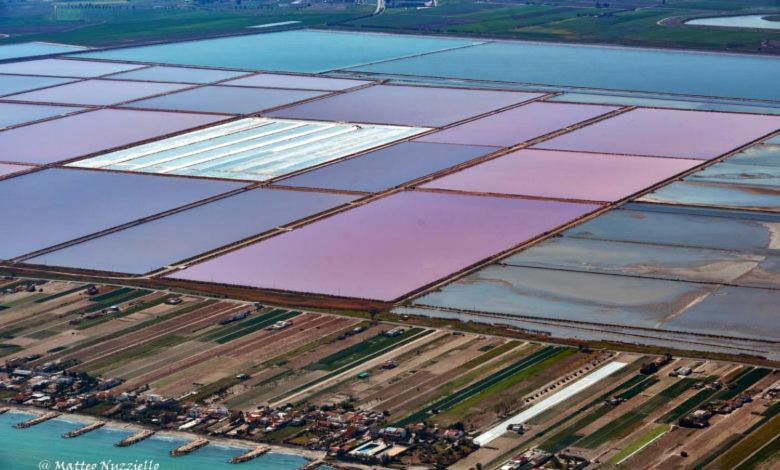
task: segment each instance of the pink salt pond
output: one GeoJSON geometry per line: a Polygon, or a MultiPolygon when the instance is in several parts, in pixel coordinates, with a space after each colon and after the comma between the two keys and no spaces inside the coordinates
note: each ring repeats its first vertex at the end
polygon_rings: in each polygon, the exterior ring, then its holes
{"type": "Polygon", "coordinates": [[[256,287],[261,288],[391,301],[493,255],[501,252],[597,209],[598,205],[413,191],[395,194],[193,266],[171,276],[179,279],[256,287]]]}
{"type": "Polygon", "coordinates": [[[296,119],[303,119],[434,127],[442,126],[523,102],[541,96],[537,93],[447,88],[439,88],[419,86],[377,85],[274,111],[267,115],[274,117],[296,119]]]}
{"type": "Polygon", "coordinates": [[[4,99],[21,101],[91,105],[110,105],[175,91],[190,87],[192,85],[182,84],[109,80],[87,80],[79,82],[72,83],[9,96],[4,99]]]}
{"type": "Polygon", "coordinates": [[[780,128],[780,116],[659,109],[635,109],[538,144],[535,148],[681,158],[712,159],[770,133],[780,128]]]}
{"type": "Polygon", "coordinates": [[[534,102],[522,106],[498,113],[422,137],[418,141],[425,142],[499,146],[511,146],[599,116],[619,108],[611,106],[566,104],[562,103],[534,102]]]}
{"type": "Polygon", "coordinates": [[[42,164],[51,163],[84,155],[207,124],[224,119],[216,116],[198,114],[105,109],[63,117],[0,132],[0,156],[4,161],[42,164]]]}
{"type": "Polygon", "coordinates": [[[526,149],[518,151],[442,177],[423,185],[424,188],[453,190],[457,191],[593,201],[617,201],[675,175],[701,164],[700,160],[642,157],[526,149]]]}

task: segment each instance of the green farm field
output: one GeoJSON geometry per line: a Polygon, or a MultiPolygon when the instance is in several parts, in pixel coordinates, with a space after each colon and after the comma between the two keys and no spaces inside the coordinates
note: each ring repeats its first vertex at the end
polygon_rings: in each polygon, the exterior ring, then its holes
{"type": "Polygon", "coordinates": [[[245,9],[223,8],[177,8],[174,1],[169,8],[151,8],[142,0],[129,0],[125,2],[111,2],[100,8],[91,3],[49,3],[36,0],[25,0],[21,2],[31,6],[27,9],[6,5],[0,0],[0,45],[27,41],[44,41],[100,47],[202,38],[215,36],[269,31],[264,28],[255,29],[250,27],[282,22],[298,22],[294,26],[323,27],[329,24],[360,16],[370,11],[370,7],[353,6],[341,8],[249,8],[245,9]]]}
{"type": "Polygon", "coordinates": [[[307,3],[305,7],[246,0],[242,2],[197,2],[187,6],[171,1],[163,1],[165,8],[158,8],[147,0],[124,0],[93,2],[45,2],[41,0],[20,0],[12,4],[0,0],[0,44],[33,41],[48,41],[98,47],[127,45],[271,31],[275,28],[251,28],[255,26],[291,22],[281,29],[307,27],[437,35],[473,36],[487,38],[583,43],[588,43],[780,54],[780,31],[684,26],[683,21],[691,18],[758,13],[766,13],[771,18],[780,17],[780,5],[774,0],[621,0],[610,2],[575,0],[550,0],[546,2],[479,2],[473,0],[441,0],[435,8],[387,8],[381,15],[373,15],[374,1],[361,5],[349,3],[307,3]]]}
{"type": "Polygon", "coordinates": [[[754,0],[742,2],[729,0],[698,1],[694,0],[628,0],[616,2],[587,2],[572,0],[553,0],[540,5],[536,2],[520,3],[476,3],[469,0],[444,0],[439,7],[421,10],[409,9],[391,9],[382,15],[345,22],[342,27],[392,32],[412,32],[426,34],[444,34],[541,41],[617,44],[624,45],[749,52],[780,53],[780,31],[693,27],[682,25],[684,19],[698,17],[743,14],[758,12],[774,13],[779,9],[777,2],[769,0],[754,0]]]}

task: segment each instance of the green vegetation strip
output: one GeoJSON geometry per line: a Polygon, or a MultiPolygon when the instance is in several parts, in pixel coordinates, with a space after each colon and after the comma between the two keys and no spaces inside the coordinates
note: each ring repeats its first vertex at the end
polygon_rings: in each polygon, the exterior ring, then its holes
{"type": "MultiPolygon", "coordinates": [[[[602,404],[602,406],[552,435],[540,445],[540,447],[551,452],[557,452],[567,447],[582,438],[583,436],[577,432],[604,416],[610,411],[614,409],[613,406],[602,404]]],[[[601,402],[614,396],[621,398],[632,397],[637,395],[646,389],[658,382],[658,378],[638,374],[631,379],[620,385],[612,389],[565,418],[558,423],[566,422],[584,411],[601,402]],[[617,394],[622,390],[629,386],[627,391],[617,394]]],[[[543,435],[543,433],[539,433],[537,436],[543,435]]]]}
{"type": "Polygon", "coordinates": [[[251,372],[254,373],[260,370],[274,365],[279,366],[284,365],[287,361],[304,353],[315,349],[323,345],[332,343],[338,340],[342,336],[356,328],[368,328],[371,324],[367,321],[363,321],[356,325],[352,325],[311,342],[307,343],[292,350],[272,358],[258,365],[256,370],[253,368],[251,372]]]}
{"type": "Polygon", "coordinates": [[[743,392],[770,373],[772,370],[765,368],[749,368],[750,370],[741,375],[730,383],[728,388],[723,390],[716,395],[713,399],[720,400],[729,400],[736,397],[743,392]]]}
{"type": "Polygon", "coordinates": [[[477,367],[496,357],[497,357],[519,346],[522,342],[513,340],[514,341],[509,341],[469,361],[458,367],[458,369],[469,370],[477,367]]]}
{"type": "Polygon", "coordinates": [[[98,301],[93,305],[80,309],[71,313],[78,314],[91,313],[138,298],[150,294],[151,291],[143,289],[130,289],[125,291],[120,295],[112,296],[106,299],[107,300],[98,301]]]}
{"type": "Polygon", "coordinates": [[[668,431],[669,427],[670,426],[663,424],[656,426],[652,429],[634,441],[607,461],[607,464],[614,465],[620,464],[655,440],[668,431]]]}
{"type": "MultiPolygon", "coordinates": [[[[477,393],[448,410],[449,416],[459,416],[466,413],[472,406],[491,395],[499,394],[515,386],[525,380],[538,375],[554,364],[575,353],[574,349],[569,348],[555,353],[539,362],[496,384],[477,393]]],[[[522,388],[513,392],[519,394],[526,392],[522,388]]]]}
{"type": "Polygon", "coordinates": [[[226,401],[224,405],[232,409],[244,407],[245,406],[256,400],[256,397],[261,396],[264,391],[263,387],[273,382],[277,381],[294,373],[294,369],[283,369],[283,370],[252,385],[250,390],[240,394],[226,401]]]}
{"type": "MultiPolygon", "coordinates": [[[[699,408],[703,404],[711,399],[718,391],[711,388],[704,388],[688,399],[657,420],[658,423],[667,423],[665,424],[675,423],[683,417],[699,408]]],[[[716,376],[710,376],[703,380],[703,382],[708,383],[714,382],[717,378],[716,376]]]]}
{"type": "Polygon", "coordinates": [[[599,429],[577,442],[578,446],[590,449],[594,449],[613,439],[628,435],[641,421],[658,408],[663,406],[673,399],[692,387],[696,380],[688,378],[684,378],[676,382],[634,409],[611,421],[599,429]]]}
{"type": "Polygon", "coordinates": [[[702,469],[717,459],[736,445],[742,439],[747,436],[751,436],[753,432],[761,428],[767,423],[777,417],[780,413],[780,402],[777,402],[770,406],[761,414],[764,417],[743,432],[732,436],[707,456],[696,463],[694,469],[702,469]]]}
{"type": "MultiPolygon", "coordinates": [[[[780,434],[770,442],[736,467],[735,470],[750,470],[755,469],[772,459],[777,459],[780,454],[780,434]]],[[[767,466],[764,468],[772,468],[771,466],[767,466]]]]}
{"type": "Polygon", "coordinates": [[[216,343],[223,344],[255,332],[270,326],[279,321],[287,320],[298,316],[302,312],[296,311],[284,311],[270,318],[263,316],[256,318],[249,322],[242,323],[243,327],[229,334],[223,336],[216,339],[216,343]]]}
{"type": "Polygon", "coordinates": [[[337,376],[342,373],[380,356],[392,349],[396,348],[427,335],[431,334],[435,330],[424,330],[421,328],[410,328],[401,335],[394,337],[395,342],[382,349],[366,355],[357,359],[357,360],[314,380],[307,383],[274,398],[272,401],[277,401],[293,395],[312,386],[337,376]]]}
{"type": "Polygon", "coordinates": [[[251,315],[244,319],[239,321],[234,321],[225,325],[220,325],[215,329],[200,336],[197,340],[204,341],[213,341],[233,333],[244,328],[248,325],[276,317],[289,311],[285,309],[274,309],[269,312],[265,312],[255,316],[251,315]]]}
{"type": "MultiPolygon", "coordinates": [[[[162,304],[170,298],[177,296],[175,295],[167,295],[147,302],[137,304],[115,313],[110,313],[104,316],[83,321],[76,326],[76,330],[84,330],[114,319],[125,317],[133,314],[153,307],[162,304]]],[[[132,298],[139,297],[146,294],[137,295],[132,293],[132,298]]]]}
{"type": "Polygon", "coordinates": [[[101,302],[106,300],[110,300],[116,297],[123,296],[123,295],[134,291],[135,289],[127,287],[120,287],[120,288],[110,291],[106,293],[93,296],[89,300],[93,302],[101,302]]]}
{"type": "Polygon", "coordinates": [[[61,331],[44,329],[45,330],[39,330],[28,334],[22,335],[25,337],[39,340],[48,338],[57,335],[61,331]]]}
{"type": "Polygon", "coordinates": [[[717,459],[714,463],[714,467],[732,469],[736,467],[754,453],[766,445],[772,440],[780,435],[780,416],[776,416],[735,445],[732,446],[717,459]]]}
{"type": "Polygon", "coordinates": [[[15,289],[20,286],[25,285],[42,285],[48,282],[44,280],[35,280],[23,279],[8,284],[0,287],[0,291],[11,290],[15,289]]]}
{"type": "Polygon", "coordinates": [[[481,393],[523,371],[565,350],[564,348],[547,346],[503,369],[440,400],[411,415],[395,423],[396,426],[401,426],[422,421],[426,419],[430,413],[435,411],[439,412],[449,410],[464,401],[481,393]]]}
{"type": "MultiPolygon", "coordinates": [[[[0,338],[11,339],[15,337],[20,332],[24,330],[28,326],[14,326],[16,327],[7,328],[0,331],[0,338]]],[[[37,322],[41,324],[46,322],[37,322]]],[[[33,326],[35,325],[30,325],[33,326]]]]}
{"type": "Polygon", "coordinates": [[[91,285],[83,285],[74,288],[57,293],[38,299],[33,302],[38,303],[42,303],[57,299],[58,298],[63,297],[67,295],[87,289],[91,285]]]}
{"type": "MultiPolygon", "coordinates": [[[[697,393],[682,403],[658,420],[659,423],[673,423],[710,401],[728,400],[737,396],[769,373],[770,369],[746,367],[732,380],[731,387],[720,391],[708,388],[702,390],[697,393]]],[[[705,379],[705,382],[712,383],[716,378],[712,376],[705,379]]]]}
{"type": "Polygon", "coordinates": [[[411,328],[396,336],[388,336],[383,333],[378,334],[361,342],[350,346],[306,366],[310,370],[323,370],[332,371],[338,369],[363,357],[373,354],[420,332],[422,328],[411,328]]]}
{"type": "Polygon", "coordinates": [[[217,302],[217,300],[211,299],[205,301],[192,304],[167,313],[133,325],[121,330],[115,332],[85,340],[65,349],[77,349],[89,347],[108,340],[119,338],[128,334],[168,320],[180,315],[192,312],[197,309],[204,308],[217,302]]]}
{"type": "Polygon", "coordinates": [[[92,371],[98,371],[102,369],[109,369],[118,363],[126,363],[136,359],[150,356],[165,348],[171,347],[186,341],[186,338],[174,335],[166,335],[110,355],[96,363],[90,364],[87,370],[92,371]]]}
{"type": "Polygon", "coordinates": [[[22,347],[18,345],[12,344],[0,343],[0,357],[8,355],[18,351],[22,349],[22,347]]]}

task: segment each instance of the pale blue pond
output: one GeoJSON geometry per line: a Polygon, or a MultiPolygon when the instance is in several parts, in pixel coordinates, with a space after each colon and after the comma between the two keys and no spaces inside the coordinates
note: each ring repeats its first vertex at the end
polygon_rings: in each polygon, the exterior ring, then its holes
{"type": "Polygon", "coordinates": [[[129,71],[109,76],[113,79],[153,81],[180,83],[189,83],[202,84],[225,80],[245,76],[246,72],[238,72],[218,70],[178,67],[155,66],[151,67],[129,71]]]}
{"type": "Polygon", "coordinates": [[[5,60],[19,58],[74,52],[84,50],[84,47],[60,44],[40,42],[30,42],[14,44],[0,45],[0,60],[5,60]]]}
{"type": "Polygon", "coordinates": [[[631,203],[618,210],[614,210],[575,227],[566,232],[567,237],[571,237],[631,242],[637,244],[654,244],[664,246],[696,247],[736,251],[742,253],[780,253],[773,239],[773,227],[780,222],[780,215],[732,210],[641,204],[631,203]]]}
{"type": "Polygon", "coordinates": [[[520,42],[495,42],[487,44],[417,57],[358,67],[352,70],[383,74],[394,74],[532,83],[565,86],[611,89],[770,100],[780,100],[780,91],[776,81],[780,73],[780,61],[773,57],[632,48],[520,42]]]}
{"type": "Polygon", "coordinates": [[[744,165],[773,166],[780,166],[780,141],[774,144],[768,144],[766,143],[753,146],[729,157],[726,161],[730,163],[734,163],[744,165]]]}
{"type": "Polygon", "coordinates": [[[426,38],[422,37],[301,30],[157,45],[86,53],[82,57],[186,65],[192,65],[257,70],[304,72],[320,72],[357,66],[369,63],[448,49],[478,43],[467,39],[426,38]]]}
{"type": "Polygon", "coordinates": [[[42,77],[36,76],[12,75],[4,75],[0,74],[0,96],[8,95],[45,87],[62,84],[74,81],[73,79],[69,78],[42,77]]]}
{"type": "Polygon", "coordinates": [[[700,101],[688,100],[677,100],[653,98],[638,96],[613,95],[578,93],[566,93],[549,99],[546,101],[559,102],[617,105],[632,106],[659,107],[678,109],[750,113],[772,114],[780,115],[780,106],[774,107],[749,104],[736,104],[728,102],[715,100],[700,101]]]}
{"type": "Polygon", "coordinates": [[[700,18],[694,19],[684,22],[688,25],[699,26],[711,26],[741,28],[748,28],[780,30],[780,22],[776,21],[771,21],[766,18],[772,15],[762,14],[757,15],[746,15],[700,18]]]}
{"type": "Polygon", "coordinates": [[[18,103],[0,103],[0,128],[31,122],[47,118],[66,114],[81,110],[83,108],[59,106],[38,105],[18,103]]]}
{"type": "Polygon", "coordinates": [[[637,201],[665,204],[672,204],[743,209],[773,212],[780,212],[780,188],[769,185],[761,187],[727,183],[683,181],[673,183],[641,198],[637,201]]]}
{"type": "Polygon", "coordinates": [[[566,237],[555,237],[500,261],[501,264],[524,267],[534,267],[575,271],[694,282],[708,282],[727,283],[744,286],[780,288],[780,271],[777,271],[779,256],[684,246],[674,246],[658,244],[631,243],[566,237]]]}
{"type": "MultiPolygon", "coordinates": [[[[180,457],[170,457],[169,451],[184,443],[184,439],[161,436],[155,436],[132,446],[121,448],[114,447],[114,443],[130,435],[131,431],[119,428],[105,427],[72,439],[61,438],[62,434],[84,425],[72,418],[51,420],[27,429],[14,429],[13,424],[29,419],[33,415],[25,413],[10,412],[0,415],[0,442],[2,446],[0,453],[0,469],[28,469],[42,468],[40,462],[48,460],[50,470],[55,470],[57,462],[69,463],[84,462],[102,468],[100,462],[126,463],[142,465],[146,460],[158,464],[160,470],[204,470],[218,468],[239,468],[227,462],[232,458],[245,452],[245,448],[211,444],[188,455],[180,457]]],[[[272,452],[240,465],[240,469],[269,470],[280,470],[297,469],[308,461],[299,456],[272,452]]]]}

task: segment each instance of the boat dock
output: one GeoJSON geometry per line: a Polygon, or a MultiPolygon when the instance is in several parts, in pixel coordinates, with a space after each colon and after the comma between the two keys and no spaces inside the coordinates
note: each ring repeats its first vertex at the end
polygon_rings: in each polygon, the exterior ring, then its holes
{"type": "Polygon", "coordinates": [[[61,415],[55,412],[51,412],[44,414],[22,422],[16,424],[14,427],[18,429],[23,429],[31,427],[54,418],[55,418],[61,415]]]}
{"type": "Polygon", "coordinates": [[[253,459],[261,456],[267,453],[271,450],[269,446],[259,446],[255,448],[248,451],[241,455],[232,458],[229,462],[234,464],[246,462],[253,459]]]}
{"type": "Polygon", "coordinates": [[[126,447],[135,444],[148,438],[155,434],[155,431],[149,430],[143,430],[139,432],[124,439],[120,441],[115,444],[116,447],[126,447]]]}
{"type": "Polygon", "coordinates": [[[183,456],[188,454],[209,444],[210,442],[208,439],[200,438],[193,441],[191,441],[181,446],[170,451],[170,456],[183,456]]]}
{"type": "Polygon", "coordinates": [[[64,433],[63,436],[65,438],[74,438],[100,428],[104,426],[107,423],[103,421],[98,421],[93,423],[86,425],[74,430],[64,433]]]}

